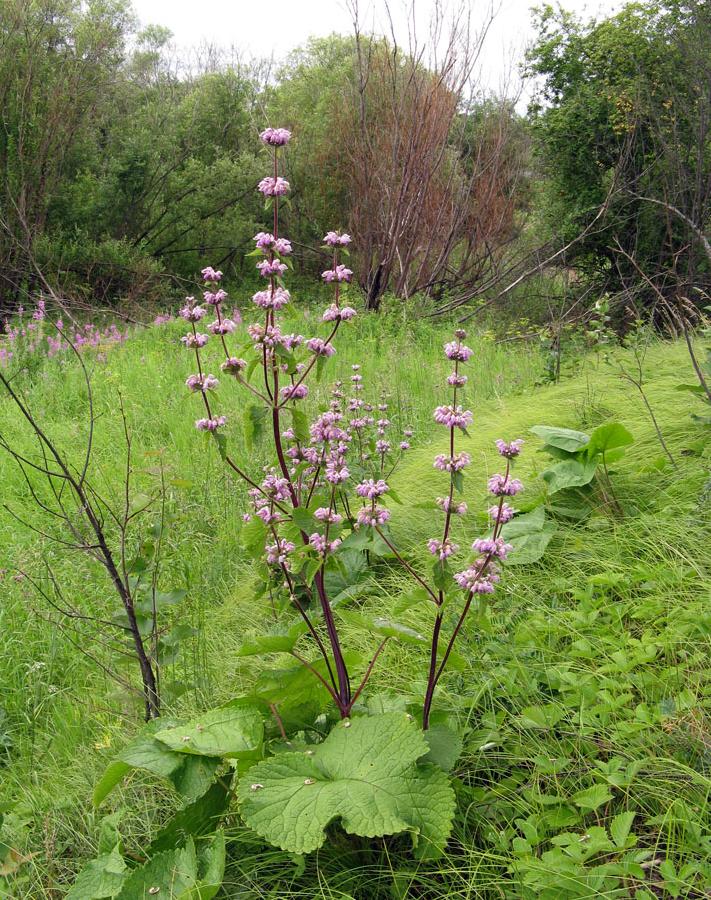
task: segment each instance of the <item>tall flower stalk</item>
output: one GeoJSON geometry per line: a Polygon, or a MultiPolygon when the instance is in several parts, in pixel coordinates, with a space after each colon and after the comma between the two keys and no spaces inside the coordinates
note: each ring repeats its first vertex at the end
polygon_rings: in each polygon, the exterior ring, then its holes
{"type": "MultiPolygon", "coordinates": [[[[268,579],[276,590],[284,590],[304,622],[323,659],[326,675],[294,652],[324,684],[343,717],[348,716],[369,675],[382,643],[359,685],[354,691],[326,588],[326,572],[331,558],[341,546],[344,515],[351,526],[357,525],[344,488],[351,477],[346,457],[357,434],[359,450],[358,469],[364,464],[362,430],[375,424],[370,407],[357,396],[363,378],[355,371],[352,382],[354,396],[348,401],[337,384],[330,407],[309,424],[299,405],[309,394],[307,379],[335,353],[333,342],[342,324],[357,315],[355,309],[342,303],[342,287],[351,281],[352,273],[340,259],[350,243],[349,235],[330,230],[324,237],[324,249],[329,253],[330,267],[321,274],[324,282],[333,286],[333,299],[321,317],[329,328],[326,338],[281,333],[278,314],[292,299],[283,282],[292,248],[290,241],[280,235],[280,207],[291,186],[280,173],[280,152],[292,137],[286,129],[268,128],[259,136],[272,153],[272,173],[257,185],[272,213],[271,231],[255,234],[256,266],[266,285],[251,298],[264,317],[247,328],[251,346],[245,358],[233,354],[228,344],[238,324],[223,312],[227,294],[222,287],[222,273],[208,266],[202,272],[205,287],[202,304],[189,297],[180,313],[192,329],[181,341],[194,353],[197,371],[186,379],[187,388],[201,395],[205,416],[195,422],[197,429],[213,435],[227,464],[248,483],[253,512],[245,515],[245,523],[265,539],[262,560],[268,579]],[[203,358],[205,345],[216,338],[225,357],[220,369],[258,400],[257,414],[268,419],[277,464],[266,469],[262,478],[252,477],[229,455],[223,430],[228,424],[227,416],[218,414],[214,395],[220,380],[208,371],[203,358]],[[311,606],[315,596],[326,635],[324,641],[311,606]],[[204,333],[197,329],[211,307],[216,317],[204,333]],[[261,372],[257,387],[250,379],[255,370],[261,372]]],[[[378,464],[381,471],[392,463],[389,442],[384,440],[386,421],[379,420],[378,464]]],[[[410,446],[405,440],[399,446],[400,455],[410,446]]]]}

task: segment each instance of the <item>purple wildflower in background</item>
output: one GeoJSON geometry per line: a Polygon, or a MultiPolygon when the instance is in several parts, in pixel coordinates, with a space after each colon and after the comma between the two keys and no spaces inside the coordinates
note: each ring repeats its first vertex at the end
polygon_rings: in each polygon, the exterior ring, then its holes
{"type": "Polygon", "coordinates": [[[298,400],[303,399],[308,395],[309,391],[308,386],[304,384],[290,385],[285,386],[280,389],[280,398],[285,401],[292,400],[298,400]]]}
{"type": "Polygon", "coordinates": [[[494,571],[490,569],[484,572],[480,571],[483,561],[476,563],[459,573],[455,573],[453,577],[459,586],[468,593],[473,594],[490,594],[494,592],[496,583],[500,580],[498,574],[494,571]]]}
{"type": "Polygon", "coordinates": [[[471,458],[469,454],[465,452],[460,452],[451,457],[439,453],[435,458],[434,463],[434,467],[442,471],[456,472],[460,471],[471,464],[471,458]]]}
{"type": "Polygon", "coordinates": [[[343,520],[342,516],[328,507],[320,507],[314,511],[314,518],[321,522],[336,525],[341,524],[343,520]]]}
{"type": "Polygon", "coordinates": [[[344,307],[340,307],[334,303],[327,307],[322,316],[322,320],[325,322],[332,321],[348,321],[355,317],[357,313],[355,309],[348,306],[344,307]]]}
{"type": "Polygon", "coordinates": [[[186,305],[180,309],[179,314],[182,318],[189,322],[194,323],[200,321],[205,316],[207,311],[202,307],[198,305],[194,305],[194,298],[189,296],[186,300],[186,305]]]}
{"type": "Polygon", "coordinates": [[[455,515],[462,516],[466,514],[468,508],[467,503],[463,501],[459,502],[452,500],[448,497],[437,497],[436,502],[437,506],[445,512],[450,512],[455,515]]]}
{"type": "Polygon", "coordinates": [[[214,321],[207,326],[209,331],[214,334],[223,335],[233,333],[236,327],[236,323],[231,319],[227,318],[222,318],[224,319],[214,321]]]}
{"type": "Polygon", "coordinates": [[[293,543],[284,539],[279,539],[275,544],[266,544],[265,549],[267,563],[273,565],[283,565],[287,562],[288,556],[296,547],[293,543]]]}
{"type": "Polygon", "coordinates": [[[210,266],[206,266],[201,272],[202,277],[205,282],[218,282],[222,279],[223,275],[222,271],[216,270],[210,266]]]}
{"type": "Polygon", "coordinates": [[[316,532],[309,536],[309,544],[319,553],[324,555],[330,552],[334,552],[342,543],[341,539],[336,539],[329,541],[322,535],[316,532]]]}

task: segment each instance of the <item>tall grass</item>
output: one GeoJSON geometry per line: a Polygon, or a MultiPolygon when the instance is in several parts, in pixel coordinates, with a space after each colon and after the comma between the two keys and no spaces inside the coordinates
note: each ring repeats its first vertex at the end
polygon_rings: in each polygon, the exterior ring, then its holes
{"type": "MultiPolygon", "coordinates": [[[[710,745],[708,701],[709,573],[711,558],[707,456],[698,430],[673,388],[686,361],[681,347],[660,344],[647,358],[651,399],[681,471],[661,467],[653,428],[641,403],[612,371],[591,365],[585,377],[535,390],[540,364],[536,356],[474,337],[475,358],[468,393],[476,420],[466,447],[474,458],[465,496],[473,510],[483,509],[486,475],[495,464],[493,438],[526,436],[530,425],[542,423],[584,428],[614,417],[626,423],[637,441],[613,477],[628,516],[618,521],[599,513],[582,525],[562,525],[541,564],[510,569],[502,596],[488,616],[473,620],[460,645],[460,664],[443,683],[436,701],[467,730],[465,754],[457,767],[459,812],[448,855],[437,864],[413,864],[402,838],[375,843],[338,838],[305,862],[268,848],[234,821],[225,897],[445,898],[626,896],[594,870],[606,857],[574,870],[549,855],[555,834],[604,826],[623,808],[635,810],[639,846],[652,850],[645,876],[653,896],[665,889],[661,863],[704,865],[710,745]],[[598,783],[607,785],[611,797],[588,814],[573,798],[598,783]],[[628,784],[611,786],[603,771],[615,759],[640,766],[628,784]],[[549,810],[570,809],[570,822],[551,831],[549,810]]],[[[48,548],[6,515],[1,519],[0,700],[13,743],[0,770],[3,796],[22,803],[10,824],[29,859],[14,890],[22,898],[56,897],[80,862],[96,850],[98,816],[90,811],[88,799],[97,774],[135,727],[139,716],[133,700],[106,678],[53,627],[26,582],[13,580],[16,569],[37,570],[47,551],[69,594],[108,592],[98,569],[48,548]]],[[[173,706],[180,711],[218,702],[246,690],[261,663],[235,656],[245,632],[264,623],[265,610],[251,600],[251,572],[239,554],[240,489],[225,471],[214,448],[191,425],[199,412],[182,384],[192,366],[178,345],[179,324],[138,332],[93,366],[98,425],[95,465],[105,491],[119,488],[123,466],[116,392],[122,391],[134,436],[139,479],[149,480],[158,450],[169,477],[172,525],[164,577],[169,586],[189,588],[181,614],[198,632],[166,679],[176,683],[173,706]]],[[[404,310],[382,318],[364,317],[345,333],[325,380],[308,402],[323,405],[332,379],[346,379],[357,362],[372,396],[388,395],[399,422],[415,426],[417,445],[395,478],[404,505],[394,508],[395,535],[420,565],[432,515],[416,505],[443,491],[431,461],[441,442],[430,421],[448,370],[440,352],[450,327],[410,319],[404,310]]],[[[85,435],[87,408],[76,369],[65,359],[48,360],[22,388],[59,444],[80,449],[85,435]]],[[[138,778],[112,801],[126,810],[122,826],[126,846],[138,851],[170,801],[138,778]]],[[[423,651],[391,643],[374,677],[371,692],[422,695],[423,651]]],[[[401,570],[385,564],[360,602],[389,616],[408,586],[401,570]]],[[[220,408],[235,422],[228,435],[236,453],[257,466],[264,454],[260,445],[249,455],[239,438],[239,398],[224,384],[220,408]]],[[[13,466],[2,456],[0,470],[5,502],[31,516],[26,489],[13,466]]],[[[520,468],[529,504],[540,492],[535,439],[529,440],[520,468]]],[[[25,440],[8,405],[0,401],[0,425],[25,440]]],[[[460,525],[462,542],[477,536],[484,520],[475,516],[460,525]]],[[[345,644],[367,653],[369,636],[346,629],[345,644]]],[[[315,323],[306,311],[284,325],[308,333],[315,323]]],[[[407,623],[426,631],[421,611],[402,614],[407,623]]],[[[693,891],[694,872],[682,878],[682,890],[693,891]]]]}

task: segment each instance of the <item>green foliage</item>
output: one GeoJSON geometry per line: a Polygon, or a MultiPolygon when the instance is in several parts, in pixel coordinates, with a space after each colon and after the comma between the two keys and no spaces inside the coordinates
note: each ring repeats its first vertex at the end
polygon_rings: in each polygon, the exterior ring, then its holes
{"type": "Polygon", "coordinates": [[[558,526],[553,522],[547,521],[545,510],[543,506],[538,506],[528,513],[518,516],[503,526],[501,535],[506,542],[512,544],[514,551],[507,560],[507,565],[526,565],[537,561],[543,556],[558,526]]]}
{"type": "Polygon", "coordinates": [[[346,832],[371,837],[407,831],[411,833],[416,854],[423,858],[437,857],[442,850],[449,834],[454,807],[454,796],[446,776],[437,766],[417,764],[417,760],[428,753],[428,744],[408,714],[392,713],[340,722],[320,745],[303,753],[285,753],[256,765],[240,783],[238,792],[245,821],[272,844],[292,852],[308,854],[324,844],[327,824],[337,818],[346,832]]]}
{"type": "Polygon", "coordinates": [[[534,426],[530,430],[544,441],[543,451],[560,460],[540,475],[546,484],[549,495],[563,494],[563,504],[555,504],[552,509],[567,517],[579,518],[583,515],[579,501],[587,496],[584,491],[596,478],[600,485],[604,501],[610,499],[620,512],[610,481],[608,465],[621,459],[627,447],[635,441],[623,424],[611,422],[600,425],[589,435],[579,431],[547,426],[534,426]]]}

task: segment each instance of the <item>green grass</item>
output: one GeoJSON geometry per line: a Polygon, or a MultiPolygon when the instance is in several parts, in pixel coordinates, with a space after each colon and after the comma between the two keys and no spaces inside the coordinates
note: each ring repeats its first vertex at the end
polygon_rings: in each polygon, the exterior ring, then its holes
{"type": "MultiPolygon", "coordinates": [[[[485,480],[497,466],[494,437],[528,438],[517,473],[527,485],[521,507],[541,496],[539,473],[547,464],[528,428],[541,423],[588,429],[613,418],[625,423],[637,440],[612,478],[626,517],[618,520],[602,509],[581,525],[561,524],[541,563],[511,568],[489,613],[472,618],[458,647],[462,661],[442,682],[435,705],[455,717],[466,734],[465,751],[457,767],[458,817],[447,855],[437,863],[415,864],[403,838],[372,842],[347,839],[334,828],[332,843],[302,863],[268,847],[233,819],[225,897],[483,898],[704,896],[711,847],[708,802],[711,749],[708,660],[711,577],[708,451],[675,384],[688,378],[689,364],[682,345],[657,344],[646,357],[649,396],[679,469],[657,463],[662,453],[641,401],[611,368],[587,362],[584,374],[556,386],[534,388],[541,366],[535,355],[475,338],[468,400],[476,421],[461,446],[474,457],[465,486],[471,514],[459,527],[463,545],[484,529],[485,480]],[[633,813],[634,846],[618,848],[608,829],[625,812],[633,813]]],[[[90,791],[102,768],[139,724],[136,700],[105,677],[46,620],[47,612],[15,570],[38,571],[47,552],[71,599],[115,604],[100,571],[85,561],[47,547],[6,514],[1,518],[0,703],[7,716],[0,726],[13,739],[0,772],[2,798],[20,801],[5,829],[23,852],[34,854],[18,871],[10,897],[60,897],[76,868],[96,851],[100,815],[90,810],[90,791]]],[[[176,344],[179,325],[139,333],[96,367],[93,381],[99,418],[95,466],[101,489],[109,495],[119,488],[123,463],[116,399],[121,390],[134,436],[137,484],[148,488],[159,449],[171,484],[169,505],[173,518],[162,586],[189,588],[181,614],[198,632],[168,678],[186,689],[173,703],[178,713],[214,704],[246,691],[262,663],[235,656],[245,633],[264,624],[268,611],[251,600],[249,567],[241,557],[238,537],[243,490],[227,476],[212,445],[191,427],[199,406],[181,385],[191,366],[176,344]]],[[[402,316],[358,320],[340,343],[328,378],[347,378],[356,361],[372,394],[387,393],[399,424],[416,426],[415,447],[393,481],[404,504],[393,507],[394,534],[418,565],[427,565],[423,542],[432,532],[432,513],[416,505],[444,491],[441,474],[432,468],[432,456],[445,448],[430,419],[448,369],[440,351],[450,329],[402,316]]],[[[87,404],[75,366],[55,360],[42,367],[24,387],[41,419],[62,446],[81,447],[87,404]]],[[[126,810],[121,826],[126,848],[138,852],[173,801],[154,785],[135,778],[106,807],[126,810]]],[[[422,696],[426,651],[390,642],[369,691],[422,696]]],[[[387,614],[410,585],[398,567],[385,564],[361,601],[365,609],[387,614]]],[[[0,457],[4,502],[36,523],[27,492],[10,461],[0,457]]],[[[6,403],[1,403],[0,428],[21,443],[28,439],[6,403]]],[[[367,655],[372,638],[345,626],[345,644],[367,655]]],[[[425,633],[430,625],[418,606],[401,619],[425,633]]],[[[224,412],[237,418],[239,397],[224,391],[224,412]]],[[[247,454],[237,436],[231,438],[237,456],[247,454]]],[[[309,330],[308,322],[294,320],[293,329],[309,330]]],[[[253,465],[266,458],[258,445],[253,465]]]]}

